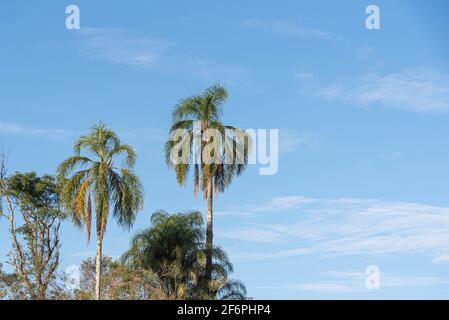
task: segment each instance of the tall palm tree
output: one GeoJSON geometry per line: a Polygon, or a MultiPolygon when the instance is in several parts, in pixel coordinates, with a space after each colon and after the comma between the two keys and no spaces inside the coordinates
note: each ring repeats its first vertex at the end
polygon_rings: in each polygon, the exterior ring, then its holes
{"type": "Polygon", "coordinates": [[[224,104],[228,96],[226,89],[222,86],[216,85],[207,89],[204,93],[181,100],[172,113],[172,126],[170,130],[170,137],[165,146],[166,161],[169,167],[175,170],[178,184],[185,185],[191,168],[193,165],[193,180],[195,197],[200,189],[203,193],[203,197],[207,200],[206,253],[206,279],[211,279],[211,274],[213,243],[213,193],[223,192],[229,185],[235,176],[240,175],[247,166],[250,147],[250,137],[243,130],[222,124],[221,119],[224,104]],[[219,132],[224,142],[219,145],[219,153],[216,149],[209,151],[208,144],[213,143],[214,138],[206,133],[212,128],[219,132]],[[188,154],[184,155],[186,160],[182,162],[174,162],[172,158],[172,150],[179,147],[183,150],[188,150],[188,154]],[[185,133],[179,139],[173,138],[180,129],[185,133]],[[218,160],[211,163],[205,160],[205,155],[209,156],[218,160]],[[200,142],[195,145],[194,141],[200,137],[200,142]]]}
{"type": "Polygon", "coordinates": [[[97,238],[96,257],[96,280],[95,295],[96,299],[100,300],[102,244],[111,208],[113,216],[121,227],[128,228],[132,226],[138,211],[143,208],[143,188],[139,179],[133,171],[136,160],[136,155],[131,145],[123,144],[115,133],[101,123],[92,127],[90,133],[79,138],[74,145],[74,151],[75,155],[62,162],[58,168],[58,177],[61,188],[61,198],[65,206],[72,215],[74,221],[77,226],[85,226],[88,240],[90,242],[92,217],[92,210],[94,206],[97,238]],[[116,158],[122,158],[121,166],[117,166],[116,158]],[[86,155],[82,155],[82,151],[86,151],[86,155]]]}

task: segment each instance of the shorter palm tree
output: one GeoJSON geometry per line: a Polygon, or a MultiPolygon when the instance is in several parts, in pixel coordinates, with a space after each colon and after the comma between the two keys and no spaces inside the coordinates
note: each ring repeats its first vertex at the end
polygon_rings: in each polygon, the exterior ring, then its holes
{"type": "Polygon", "coordinates": [[[164,211],[157,211],[151,217],[152,227],[142,231],[135,235],[131,242],[131,247],[121,258],[122,262],[132,269],[151,271],[158,276],[160,283],[160,292],[159,297],[163,299],[244,299],[246,294],[245,286],[241,282],[229,279],[229,274],[234,270],[228,257],[222,249],[215,247],[213,250],[212,279],[208,280],[206,276],[206,249],[205,234],[201,212],[176,213],[171,215],[164,211]]]}
{"type": "Polygon", "coordinates": [[[135,220],[137,212],[143,208],[143,187],[138,177],[134,174],[133,169],[136,162],[136,154],[130,145],[123,144],[115,133],[101,123],[92,127],[90,134],[79,137],[74,146],[75,155],[62,162],[58,169],[58,176],[61,189],[61,199],[65,206],[71,214],[76,226],[86,226],[87,239],[90,240],[93,208],[95,206],[95,213],[97,244],[96,255],[96,299],[100,300],[101,286],[101,269],[103,237],[105,233],[109,215],[111,208],[114,217],[119,225],[125,228],[130,228],[135,220]],[[123,158],[122,165],[118,166],[116,160],[121,157],[123,158]],[[85,151],[87,155],[82,155],[81,151],[85,151]]]}

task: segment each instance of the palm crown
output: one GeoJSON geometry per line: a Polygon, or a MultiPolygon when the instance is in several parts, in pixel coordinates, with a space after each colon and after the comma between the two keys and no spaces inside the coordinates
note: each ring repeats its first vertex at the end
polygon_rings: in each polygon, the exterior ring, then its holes
{"type": "Polygon", "coordinates": [[[74,221],[79,225],[85,225],[88,239],[90,239],[90,235],[92,216],[92,207],[95,206],[96,220],[96,230],[98,235],[103,235],[106,229],[110,203],[113,205],[112,212],[119,225],[126,227],[132,226],[137,212],[143,205],[143,188],[138,178],[132,171],[136,161],[136,155],[132,147],[121,143],[117,135],[102,124],[93,127],[90,134],[81,137],[75,142],[74,149],[75,155],[62,162],[58,169],[58,175],[61,186],[61,196],[66,206],[72,213],[74,221]],[[124,160],[121,167],[117,167],[113,160],[124,154],[124,160]],[[92,159],[80,153],[84,150],[96,157],[92,159]],[[75,171],[78,167],[81,171],[75,171]],[[71,174],[71,177],[66,177],[71,174]]]}
{"type": "Polygon", "coordinates": [[[195,196],[200,189],[206,198],[208,182],[212,182],[216,193],[224,191],[232,181],[234,177],[241,174],[247,165],[251,141],[250,136],[240,129],[222,124],[221,119],[223,111],[223,106],[228,96],[226,89],[221,86],[217,85],[208,89],[201,95],[197,95],[183,100],[177,105],[172,113],[173,124],[170,130],[170,135],[178,129],[184,129],[188,139],[184,136],[178,140],[169,139],[165,145],[165,155],[168,166],[175,170],[178,183],[183,186],[186,182],[191,168],[193,165],[194,189],[195,196]],[[223,138],[220,154],[210,154],[219,161],[207,165],[203,160],[204,152],[206,145],[213,142],[213,138],[204,133],[209,129],[218,130],[223,138]],[[171,152],[176,145],[182,143],[189,144],[187,159],[184,163],[174,163],[171,158],[171,152]],[[193,148],[193,142],[195,138],[195,129],[197,129],[201,139],[201,144],[198,149],[193,148]],[[197,122],[200,128],[194,128],[197,122]],[[198,154],[195,154],[195,150],[199,150],[198,154]],[[234,159],[229,163],[228,159],[234,159]]]}

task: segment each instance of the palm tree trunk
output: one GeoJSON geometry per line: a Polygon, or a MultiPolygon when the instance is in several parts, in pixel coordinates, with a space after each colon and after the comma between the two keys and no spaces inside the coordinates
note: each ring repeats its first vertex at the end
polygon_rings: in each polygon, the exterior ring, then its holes
{"type": "Polygon", "coordinates": [[[102,269],[101,271],[102,251],[102,242],[103,238],[101,234],[97,234],[97,238],[96,259],[96,268],[95,297],[96,301],[101,299],[101,277],[102,269]]]}
{"type": "Polygon", "coordinates": [[[206,279],[211,281],[212,271],[212,260],[213,238],[213,188],[212,179],[208,182],[207,191],[207,216],[206,239],[206,279]]]}

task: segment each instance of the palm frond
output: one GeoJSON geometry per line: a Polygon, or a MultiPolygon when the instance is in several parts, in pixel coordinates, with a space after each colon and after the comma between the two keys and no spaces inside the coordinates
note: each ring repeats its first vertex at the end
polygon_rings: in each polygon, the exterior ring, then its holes
{"type": "Polygon", "coordinates": [[[124,166],[128,168],[133,168],[135,165],[137,158],[137,156],[134,150],[134,148],[127,144],[119,144],[109,151],[107,157],[109,159],[113,159],[115,155],[116,156],[119,156],[123,154],[125,155],[125,160],[124,158],[123,166],[124,166]]]}
{"type": "Polygon", "coordinates": [[[244,300],[246,299],[247,291],[245,286],[242,282],[237,280],[229,279],[220,287],[217,293],[217,295],[218,299],[223,300],[244,300]]]}
{"type": "Polygon", "coordinates": [[[119,225],[126,228],[130,228],[134,222],[137,212],[143,208],[143,197],[144,192],[142,184],[137,176],[129,170],[123,168],[119,174],[110,169],[108,174],[110,190],[111,192],[111,198],[113,205],[113,215],[116,219],[119,225]]]}
{"type": "Polygon", "coordinates": [[[173,122],[176,122],[191,119],[197,119],[200,114],[200,110],[202,102],[201,96],[194,96],[180,101],[178,105],[174,109],[172,113],[172,118],[173,122]]]}
{"type": "Polygon", "coordinates": [[[93,163],[93,162],[90,158],[82,156],[74,156],[67,159],[61,163],[58,167],[57,172],[58,180],[65,179],[67,175],[71,173],[78,167],[83,168],[87,166],[89,164],[93,163]]]}

